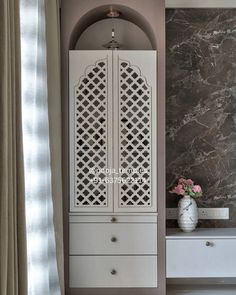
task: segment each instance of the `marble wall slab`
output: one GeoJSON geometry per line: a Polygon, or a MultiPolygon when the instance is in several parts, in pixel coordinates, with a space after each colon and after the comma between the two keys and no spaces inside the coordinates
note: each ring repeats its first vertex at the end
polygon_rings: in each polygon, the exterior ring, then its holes
{"type": "MultiPolygon", "coordinates": [[[[191,178],[203,187],[204,195],[197,201],[199,207],[230,207],[230,220],[224,221],[201,221],[199,226],[208,227],[225,227],[236,227],[236,9],[166,9],[166,16],[167,54],[166,60],[167,64],[167,76],[166,129],[167,157],[166,161],[167,167],[167,207],[176,207],[179,198],[168,193],[169,189],[181,175],[191,178]]],[[[177,225],[168,220],[168,226],[177,225]]]]}

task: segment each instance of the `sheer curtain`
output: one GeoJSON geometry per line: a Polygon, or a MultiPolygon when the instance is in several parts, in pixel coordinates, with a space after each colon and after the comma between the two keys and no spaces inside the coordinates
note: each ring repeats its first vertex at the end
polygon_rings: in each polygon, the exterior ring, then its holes
{"type": "Polygon", "coordinates": [[[57,263],[55,233],[53,219],[52,180],[50,152],[48,102],[47,51],[46,40],[45,17],[45,0],[21,0],[21,41],[22,63],[22,106],[24,161],[25,173],[26,207],[27,239],[28,263],[28,295],[56,295],[61,294],[57,263]]]}

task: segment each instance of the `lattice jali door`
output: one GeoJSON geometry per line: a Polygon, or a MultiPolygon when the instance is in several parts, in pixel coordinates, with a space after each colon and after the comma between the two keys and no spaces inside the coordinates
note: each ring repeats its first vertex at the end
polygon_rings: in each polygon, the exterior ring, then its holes
{"type": "Polygon", "coordinates": [[[118,161],[117,165],[120,170],[120,182],[117,189],[117,211],[156,211],[156,175],[154,166],[156,166],[156,142],[155,138],[156,126],[156,118],[155,71],[155,61],[153,57],[142,52],[119,52],[117,55],[117,61],[114,63],[118,65],[117,72],[117,78],[119,85],[117,90],[119,115],[118,116],[118,161]],[[143,73],[143,69],[146,74],[143,73]]]}
{"type": "Polygon", "coordinates": [[[154,51],[71,51],[70,56],[70,207],[71,211],[96,212],[117,212],[151,212],[156,211],[156,89],[156,57],[154,51]],[[104,172],[108,167],[116,171],[110,176],[104,172]]]}
{"type": "MultiPolygon", "coordinates": [[[[80,83],[75,83],[73,97],[74,103],[73,114],[74,118],[73,123],[73,133],[74,143],[71,150],[71,161],[73,161],[73,170],[71,170],[71,178],[73,178],[73,204],[71,204],[72,209],[86,211],[104,211],[111,210],[112,203],[109,191],[109,184],[105,182],[106,175],[104,171],[109,165],[109,160],[108,158],[110,153],[108,141],[110,128],[108,119],[109,107],[109,103],[108,98],[109,94],[108,75],[110,75],[109,70],[108,57],[97,60],[93,65],[81,65],[82,60],[76,67],[79,59],[73,60],[75,75],[80,83]]],[[[80,53],[80,60],[84,53],[80,53]]],[[[93,53],[92,57],[93,61],[95,57],[93,53]]],[[[86,53],[85,60],[88,56],[86,53]]]]}

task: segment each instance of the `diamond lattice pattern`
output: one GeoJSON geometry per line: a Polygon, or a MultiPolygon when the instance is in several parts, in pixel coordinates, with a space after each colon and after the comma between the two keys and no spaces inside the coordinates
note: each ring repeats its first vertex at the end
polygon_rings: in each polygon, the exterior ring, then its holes
{"type": "Polygon", "coordinates": [[[147,83],[145,79],[142,75],[138,67],[131,66],[129,62],[120,60],[119,65],[120,87],[119,86],[120,96],[119,106],[120,108],[120,148],[119,152],[120,168],[124,169],[121,175],[122,179],[127,181],[126,183],[122,183],[119,188],[119,206],[123,208],[126,207],[152,207],[151,192],[151,176],[150,178],[151,157],[151,88],[147,83]]]}
{"type": "Polygon", "coordinates": [[[76,96],[76,103],[75,119],[76,123],[75,136],[76,140],[75,147],[75,177],[76,181],[75,186],[75,206],[80,207],[98,206],[97,207],[107,206],[107,184],[93,181],[95,176],[104,179],[105,175],[99,171],[107,166],[107,65],[107,59],[104,59],[97,62],[95,66],[90,66],[87,70],[84,76],[80,77],[80,81],[75,90],[76,96]]]}

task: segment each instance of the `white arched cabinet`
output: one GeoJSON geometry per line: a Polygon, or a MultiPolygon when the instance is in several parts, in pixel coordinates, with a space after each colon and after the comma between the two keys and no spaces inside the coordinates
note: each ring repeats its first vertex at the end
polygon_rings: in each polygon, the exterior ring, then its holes
{"type": "Polygon", "coordinates": [[[103,51],[70,51],[69,70],[70,98],[70,243],[70,287],[82,288],[103,287],[157,287],[157,280],[157,160],[156,156],[157,150],[156,132],[157,128],[156,87],[156,51],[103,51]],[[98,268],[93,266],[97,262],[98,268]]]}

